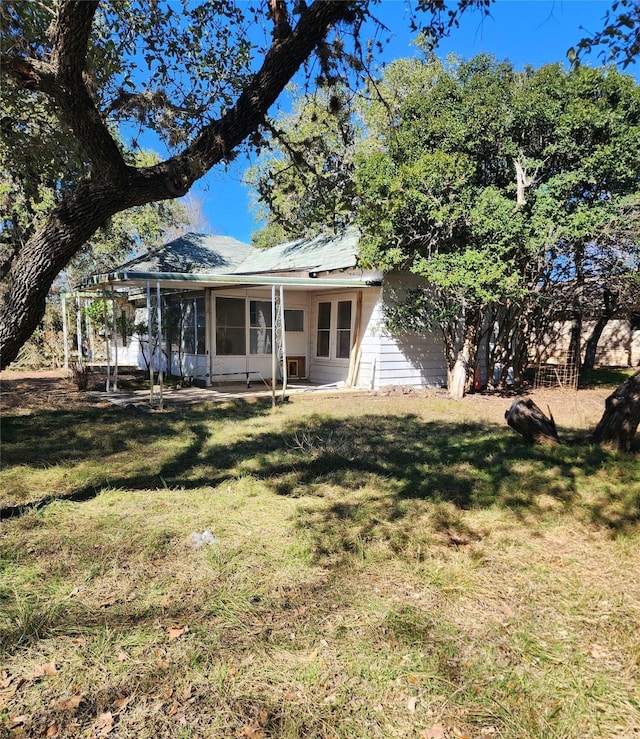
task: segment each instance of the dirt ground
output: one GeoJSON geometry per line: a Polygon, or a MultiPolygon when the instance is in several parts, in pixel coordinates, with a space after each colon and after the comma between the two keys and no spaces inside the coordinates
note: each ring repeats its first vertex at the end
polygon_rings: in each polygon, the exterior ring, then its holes
{"type": "MultiPolygon", "coordinates": [[[[89,393],[79,391],[74,385],[70,371],[62,369],[54,370],[20,371],[6,370],[0,373],[0,415],[8,413],[22,413],[40,410],[110,405],[106,395],[101,397],[96,391],[104,389],[104,375],[99,370],[94,371],[89,383],[89,393]]],[[[593,428],[602,415],[606,397],[612,392],[611,388],[597,387],[575,391],[552,389],[537,390],[528,393],[546,414],[550,409],[559,427],[577,429],[593,428]]],[[[513,400],[514,394],[490,393],[470,394],[459,402],[463,406],[465,418],[470,421],[503,423],[504,413],[513,400]]],[[[385,390],[370,392],[373,397],[387,396],[398,399],[399,411],[404,410],[415,397],[432,399],[435,403],[450,402],[443,390],[414,390],[410,388],[400,388],[392,392],[385,390]]],[[[188,390],[182,390],[185,402],[188,402],[188,390]]],[[[456,402],[458,413],[461,409],[456,402]]]]}

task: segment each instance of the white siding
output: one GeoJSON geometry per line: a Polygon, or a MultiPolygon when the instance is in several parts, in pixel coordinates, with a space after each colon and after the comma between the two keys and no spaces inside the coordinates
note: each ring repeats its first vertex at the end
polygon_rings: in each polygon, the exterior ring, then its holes
{"type": "Polygon", "coordinates": [[[386,275],[381,299],[377,308],[378,324],[376,331],[379,337],[379,352],[375,375],[375,387],[382,387],[388,385],[402,385],[427,388],[444,387],[447,381],[447,369],[442,337],[438,331],[429,331],[422,334],[410,331],[393,335],[384,327],[383,312],[383,302],[401,299],[403,291],[408,285],[417,285],[417,278],[404,274],[386,275]]]}

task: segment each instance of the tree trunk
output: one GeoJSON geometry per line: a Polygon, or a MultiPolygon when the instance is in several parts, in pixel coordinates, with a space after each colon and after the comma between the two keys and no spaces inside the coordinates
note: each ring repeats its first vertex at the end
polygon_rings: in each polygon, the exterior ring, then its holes
{"type": "Polygon", "coordinates": [[[580,365],[582,322],[583,319],[582,310],[579,308],[574,310],[571,323],[569,347],[567,358],[567,365],[570,367],[579,367],[580,365]]]}
{"type": "Polygon", "coordinates": [[[640,371],[627,380],[608,397],[605,403],[605,411],[592,436],[593,441],[600,444],[613,447],[621,451],[630,451],[635,433],[640,422],[640,371]]]}
{"type": "Polygon", "coordinates": [[[618,302],[618,297],[616,293],[605,287],[603,292],[604,308],[603,314],[597,321],[591,334],[586,343],[584,360],[582,366],[582,370],[593,370],[595,363],[598,343],[602,335],[604,329],[611,318],[618,302]]]}
{"type": "Polygon", "coordinates": [[[449,396],[453,399],[462,399],[467,389],[470,373],[470,368],[475,366],[477,326],[478,320],[478,315],[475,311],[472,315],[468,316],[464,331],[463,342],[461,347],[457,354],[455,363],[452,371],[450,375],[449,396]]]}
{"type": "Polygon", "coordinates": [[[504,413],[508,425],[523,436],[531,444],[549,443],[558,444],[559,440],[554,419],[550,411],[548,418],[531,399],[516,397],[509,410],[504,413]]]}
{"type": "Polygon", "coordinates": [[[603,332],[603,331],[610,319],[610,315],[602,315],[597,321],[586,343],[584,358],[581,369],[589,371],[594,369],[598,344],[603,332]]]}

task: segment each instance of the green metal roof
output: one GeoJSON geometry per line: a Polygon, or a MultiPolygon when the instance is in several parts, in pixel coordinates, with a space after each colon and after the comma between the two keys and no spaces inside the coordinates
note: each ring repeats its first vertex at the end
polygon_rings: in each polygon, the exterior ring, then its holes
{"type": "Polygon", "coordinates": [[[96,274],[82,282],[83,287],[122,284],[142,284],[146,281],[160,282],[164,286],[224,285],[260,285],[271,284],[312,287],[380,284],[381,274],[356,270],[359,234],[356,229],[349,229],[337,235],[320,235],[313,238],[305,238],[266,249],[258,249],[229,237],[187,234],[147,254],[140,255],[107,274],[96,274]],[[345,270],[352,270],[351,274],[336,274],[345,270]],[[295,276],[285,276],[295,271],[295,276]]]}
{"type": "Polygon", "coordinates": [[[189,233],[145,254],[141,254],[117,268],[117,272],[130,271],[164,273],[232,273],[255,249],[251,246],[230,237],[189,233]]]}

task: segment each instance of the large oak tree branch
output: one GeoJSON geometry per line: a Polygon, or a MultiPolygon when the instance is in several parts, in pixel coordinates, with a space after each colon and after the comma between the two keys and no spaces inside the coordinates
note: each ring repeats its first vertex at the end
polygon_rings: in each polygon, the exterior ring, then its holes
{"type": "Polygon", "coordinates": [[[44,93],[54,100],[61,120],[71,128],[85,155],[98,176],[121,183],[126,175],[126,166],[119,148],[100,113],[96,104],[87,87],[86,78],[86,62],[88,45],[93,21],[99,0],[60,0],[57,16],[52,29],[52,46],[48,62],[26,58],[18,53],[2,55],[4,71],[9,74],[24,88],[44,93]]]}
{"type": "MultiPolygon", "coordinates": [[[[357,1],[317,0],[303,12],[296,27],[289,35],[275,39],[261,67],[238,98],[236,105],[218,120],[205,127],[195,141],[180,154],[154,167],[136,169],[124,165],[121,155],[83,81],[89,18],[95,11],[95,0],[89,3],[61,0],[57,23],[54,29],[53,78],[48,78],[44,86],[42,75],[32,89],[41,89],[56,100],[61,118],[69,123],[88,154],[93,165],[91,178],[83,183],[54,210],[47,221],[21,250],[10,271],[0,319],[0,367],[4,368],[15,359],[21,346],[32,333],[44,313],[45,299],[54,279],[89,238],[112,215],[133,206],[180,196],[186,193],[194,182],[227,156],[263,121],[268,110],[298,69],[337,22],[354,18],[358,7],[357,1]],[[73,9],[81,13],[80,38],[84,39],[84,49],[72,32],[75,26],[73,9]]],[[[18,75],[16,62],[14,77],[20,81],[25,78],[18,75]]]]}

